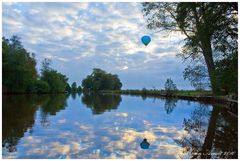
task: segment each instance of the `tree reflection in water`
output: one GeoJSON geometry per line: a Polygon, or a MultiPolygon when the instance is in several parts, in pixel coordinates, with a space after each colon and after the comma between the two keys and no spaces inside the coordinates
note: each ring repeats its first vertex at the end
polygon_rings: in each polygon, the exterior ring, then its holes
{"type": "Polygon", "coordinates": [[[55,95],[46,95],[46,99],[45,97],[46,102],[44,102],[41,106],[41,110],[40,108],[41,114],[41,124],[43,127],[47,127],[51,124],[50,123],[48,120],[48,116],[50,115],[54,115],[61,110],[65,109],[65,107],[67,107],[66,99],[67,101],[67,96],[63,94],[59,94],[55,95]]]}
{"type": "Polygon", "coordinates": [[[122,100],[120,95],[116,95],[100,94],[96,94],[84,93],[82,97],[82,103],[84,103],[87,107],[91,109],[93,114],[100,114],[105,112],[106,111],[111,111],[113,109],[117,109],[121,101],[122,100]]]}
{"type": "Polygon", "coordinates": [[[42,112],[46,114],[53,115],[57,115],[55,114],[61,110],[65,109],[65,107],[67,107],[66,99],[67,99],[66,95],[62,94],[58,94],[56,95],[47,95],[47,101],[43,104],[42,105],[42,112]]]}
{"type": "Polygon", "coordinates": [[[201,159],[210,158],[237,158],[238,153],[238,149],[237,142],[238,144],[237,121],[237,117],[231,115],[225,107],[220,107],[213,104],[213,108],[211,112],[203,106],[196,108],[192,115],[190,119],[184,119],[183,125],[185,130],[188,133],[183,135],[181,139],[175,141],[184,148],[183,152],[188,155],[192,158],[203,158],[201,159]]]}
{"type": "Polygon", "coordinates": [[[10,152],[17,151],[16,147],[15,147],[18,143],[19,139],[24,136],[24,133],[28,130],[32,133],[32,127],[35,122],[35,114],[39,106],[40,106],[41,125],[44,127],[49,126],[48,115],[56,115],[57,112],[63,109],[67,106],[66,101],[67,97],[63,94],[59,94],[57,95],[25,95],[3,96],[3,106],[2,111],[4,116],[2,120],[3,122],[2,126],[3,130],[2,135],[3,135],[2,140],[2,147],[5,148],[10,152]]]}
{"type": "Polygon", "coordinates": [[[73,100],[75,100],[77,95],[77,92],[71,92],[71,96],[73,100]]]}
{"type": "Polygon", "coordinates": [[[4,116],[2,119],[2,147],[3,147],[7,148],[9,152],[15,151],[17,150],[15,146],[16,146],[20,138],[23,137],[24,133],[25,132],[29,129],[31,129],[35,121],[35,113],[37,109],[37,105],[45,101],[44,100],[34,96],[30,97],[26,95],[15,95],[13,96],[3,96],[3,98],[2,115],[4,116]]]}
{"type": "Polygon", "coordinates": [[[164,107],[165,109],[167,114],[170,114],[176,106],[178,100],[176,99],[167,99],[166,98],[164,107]]]}
{"type": "MultiPolygon", "coordinates": [[[[238,147],[237,117],[233,116],[226,108],[214,105],[212,109],[202,105],[199,107],[195,107],[193,112],[191,113],[190,118],[184,119],[183,126],[186,133],[183,133],[181,137],[176,142],[183,147],[185,153],[191,158],[237,158],[238,147]]],[[[43,127],[48,127],[50,124],[48,120],[51,115],[56,115],[67,106],[66,100],[69,95],[61,95],[56,95],[18,95],[3,97],[3,106],[2,110],[3,114],[2,122],[2,141],[3,153],[21,151],[17,149],[17,146],[20,138],[24,137],[24,133],[28,131],[30,134],[34,132],[32,128],[36,118],[39,119],[39,117],[35,117],[36,113],[40,114],[40,122],[43,127]]],[[[122,99],[120,95],[108,95],[86,94],[82,96],[82,101],[87,107],[91,109],[93,114],[100,114],[113,109],[117,109],[122,99]]],[[[177,100],[163,100],[161,101],[165,101],[165,108],[167,113],[170,114],[177,104],[177,100]]],[[[154,147],[155,142],[151,142],[151,148],[154,147]]],[[[65,118],[71,120],[71,116],[65,118]]],[[[189,114],[183,116],[186,118],[189,114]]],[[[18,147],[21,148],[22,144],[18,147]]],[[[137,131],[137,127],[135,127],[137,131]]],[[[103,131],[104,135],[105,131],[103,131]]]]}

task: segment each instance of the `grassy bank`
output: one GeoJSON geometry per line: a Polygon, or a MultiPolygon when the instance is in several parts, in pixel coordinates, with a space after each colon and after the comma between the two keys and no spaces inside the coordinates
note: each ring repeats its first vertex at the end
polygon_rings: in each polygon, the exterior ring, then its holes
{"type": "Polygon", "coordinates": [[[174,92],[170,94],[168,93],[164,90],[145,90],[147,89],[140,90],[133,89],[129,90],[117,90],[111,91],[107,90],[101,91],[101,93],[120,94],[128,95],[132,95],[144,97],[153,97],[157,98],[157,97],[161,98],[162,97],[169,98],[173,98],[189,100],[197,101],[210,102],[214,102],[221,103],[230,102],[237,103],[237,99],[236,98],[234,99],[228,97],[230,96],[213,96],[211,91],[205,91],[187,90],[182,90],[174,91],[174,92]]]}
{"type": "Polygon", "coordinates": [[[179,95],[194,96],[212,96],[212,92],[210,91],[203,91],[189,90],[179,90],[181,91],[176,91],[175,95],[179,95]]]}
{"type": "Polygon", "coordinates": [[[188,90],[181,90],[175,91],[170,94],[164,90],[147,90],[143,89],[143,90],[132,89],[128,90],[130,89],[126,90],[119,90],[111,91],[105,90],[101,92],[106,93],[117,93],[121,94],[138,95],[150,95],[155,96],[153,95],[160,96],[191,96],[211,96],[212,94],[212,92],[210,91],[204,91],[188,90]]]}

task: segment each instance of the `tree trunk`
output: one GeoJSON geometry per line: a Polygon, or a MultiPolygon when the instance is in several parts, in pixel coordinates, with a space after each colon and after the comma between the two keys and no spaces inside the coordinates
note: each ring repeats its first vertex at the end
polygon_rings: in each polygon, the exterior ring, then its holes
{"type": "Polygon", "coordinates": [[[219,90],[218,88],[217,81],[215,74],[215,65],[214,63],[212,51],[210,38],[205,38],[204,42],[203,40],[202,43],[202,49],[204,58],[207,65],[209,77],[210,77],[210,81],[212,90],[214,95],[218,94],[219,90]]]}

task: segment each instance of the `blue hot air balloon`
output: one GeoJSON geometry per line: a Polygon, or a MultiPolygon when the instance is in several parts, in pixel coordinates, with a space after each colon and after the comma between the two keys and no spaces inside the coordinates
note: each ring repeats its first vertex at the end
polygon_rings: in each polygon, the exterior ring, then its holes
{"type": "Polygon", "coordinates": [[[151,39],[150,36],[145,35],[145,37],[144,35],[141,39],[143,44],[146,46],[150,43],[151,39]]]}

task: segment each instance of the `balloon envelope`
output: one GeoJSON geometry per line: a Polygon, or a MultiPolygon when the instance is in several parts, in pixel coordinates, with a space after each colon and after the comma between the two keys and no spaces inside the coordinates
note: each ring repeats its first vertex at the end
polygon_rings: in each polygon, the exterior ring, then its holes
{"type": "Polygon", "coordinates": [[[146,46],[150,43],[151,39],[149,36],[143,36],[141,39],[143,44],[146,46]]]}

